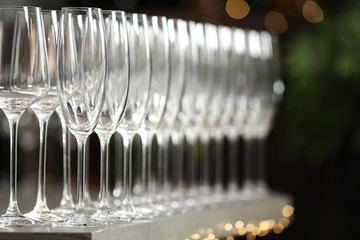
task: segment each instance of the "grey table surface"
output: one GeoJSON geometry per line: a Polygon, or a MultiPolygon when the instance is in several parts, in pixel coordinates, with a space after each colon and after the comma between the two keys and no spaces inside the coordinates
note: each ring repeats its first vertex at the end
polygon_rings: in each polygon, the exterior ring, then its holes
{"type": "Polygon", "coordinates": [[[236,222],[241,221],[245,225],[249,223],[257,224],[261,221],[271,219],[277,220],[283,217],[282,214],[283,207],[292,203],[292,198],[284,194],[274,194],[263,199],[259,199],[250,201],[241,201],[229,204],[224,204],[216,208],[182,214],[166,217],[161,217],[147,221],[134,221],[131,223],[119,224],[115,224],[103,227],[88,227],[80,228],[58,227],[47,226],[23,227],[18,228],[10,227],[8,228],[0,227],[0,239],[19,240],[36,240],[86,240],[138,240],[142,239],[155,240],[169,240],[202,239],[209,237],[213,238],[225,237],[237,234],[238,229],[235,228],[236,222]]]}

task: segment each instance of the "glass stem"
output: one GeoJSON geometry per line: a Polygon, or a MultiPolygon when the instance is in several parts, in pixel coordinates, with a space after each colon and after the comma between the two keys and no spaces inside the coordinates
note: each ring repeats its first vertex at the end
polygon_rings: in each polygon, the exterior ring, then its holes
{"type": "MultiPolygon", "coordinates": [[[[90,175],[90,148],[89,144],[91,144],[91,137],[90,139],[90,143],[85,146],[85,167],[85,186],[84,184],[85,190],[84,201],[86,206],[92,206],[92,201],[90,191],[90,183],[89,179],[90,175]]],[[[87,142],[89,142],[88,140],[87,142]]]]}
{"type": "Polygon", "coordinates": [[[123,178],[123,190],[122,199],[129,203],[131,201],[132,175],[132,138],[133,137],[124,135],[123,137],[124,151],[124,157],[123,178]]]}
{"type": "Polygon", "coordinates": [[[100,185],[99,198],[100,202],[99,204],[100,208],[108,208],[108,201],[107,199],[109,186],[108,181],[108,160],[109,142],[110,138],[108,137],[100,137],[101,154],[100,165],[100,185]]]}
{"type": "Polygon", "coordinates": [[[38,188],[37,199],[35,207],[35,209],[37,209],[40,211],[50,211],[47,206],[46,201],[45,191],[46,177],[46,157],[47,141],[48,119],[44,119],[38,118],[39,120],[40,134],[40,139],[39,160],[38,181],[38,188]]]}
{"type": "Polygon", "coordinates": [[[121,180],[122,172],[123,172],[122,169],[123,166],[122,161],[122,151],[121,153],[122,146],[121,139],[121,135],[117,133],[116,132],[114,138],[115,136],[114,143],[115,141],[115,146],[119,146],[120,147],[115,147],[115,157],[114,155],[115,161],[115,167],[114,165],[115,171],[114,176],[115,180],[113,192],[113,196],[115,197],[119,197],[122,189],[122,178],[121,180]]]}
{"type": "Polygon", "coordinates": [[[203,149],[202,153],[203,153],[201,158],[200,159],[201,163],[200,172],[200,182],[203,193],[206,194],[207,189],[209,189],[210,185],[210,173],[209,175],[210,168],[209,163],[210,165],[210,155],[209,150],[210,140],[208,136],[208,135],[201,137],[201,142],[203,149]]]}
{"type": "Polygon", "coordinates": [[[86,153],[85,155],[86,147],[86,139],[84,138],[78,137],[77,140],[78,155],[77,168],[77,199],[76,210],[84,209],[85,205],[85,201],[84,203],[85,198],[86,178],[85,174],[86,172],[86,153]]]}
{"type": "Polygon", "coordinates": [[[10,118],[8,117],[10,133],[10,193],[9,204],[6,212],[5,215],[10,215],[14,216],[21,215],[21,214],[18,207],[17,198],[17,146],[18,128],[18,124],[20,117],[22,114],[22,112],[18,118],[10,118]]]}
{"type": "Polygon", "coordinates": [[[160,191],[159,194],[162,194],[162,199],[166,201],[168,200],[170,189],[170,181],[168,173],[169,169],[168,146],[170,137],[170,135],[166,134],[164,135],[158,136],[157,141],[158,139],[158,154],[159,152],[158,161],[158,176],[159,182],[158,186],[160,191]]]}
{"type": "Polygon", "coordinates": [[[73,201],[71,189],[71,134],[63,120],[61,120],[62,131],[62,135],[63,157],[63,194],[61,202],[61,205],[65,205],[68,201],[72,206],[74,204],[73,201]]]}
{"type": "Polygon", "coordinates": [[[223,140],[222,135],[218,135],[215,139],[216,148],[215,163],[215,192],[219,192],[218,193],[223,191],[223,173],[224,169],[223,156],[223,140]]]}
{"type": "Polygon", "coordinates": [[[244,186],[245,188],[252,187],[253,183],[253,171],[254,171],[253,167],[253,163],[254,143],[254,138],[250,137],[245,137],[244,140],[244,170],[243,175],[244,173],[244,186]]]}
{"type": "Polygon", "coordinates": [[[173,189],[177,192],[182,193],[184,187],[183,168],[184,159],[183,156],[183,143],[184,135],[182,134],[177,134],[174,136],[173,134],[172,138],[173,142],[175,148],[173,152],[173,167],[172,172],[174,176],[175,184],[175,188],[177,189],[173,189]]]}
{"type": "Polygon", "coordinates": [[[257,156],[258,154],[257,163],[257,184],[259,184],[265,186],[266,186],[266,163],[265,159],[266,149],[266,137],[262,137],[257,139],[257,156]]]}
{"type": "Polygon", "coordinates": [[[238,187],[238,183],[237,179],[238,169],[237,149],[238,143],[238,137],[233,137],[229,139],[229,146],[230,150],[229,163],[229,182],[228,187],[230,191],[235,191],[238,187]]]}
{"type": "Polygon", "coordinates": [[[151,201],[150,196],[150,191],[151,171],[152,162],[151,153],[151,142],[152,138],[148,135],[149,136],[143,136],[141,137],[142,141],[142,179],[141,196],[140,196],[143,201],[147,201],[147,202],[151,201]]]}
{"type": "Polygon", "coordinates": [[[196,183],[195,179],[197,171],[197,167],[196,154],[195,147],[196,139],[194,135],[190,134],[187,137],[187,139],[188,155],[187,159],[188,167],[187,171],[188,175],[187,177],[189,182],[189,189],[192,195],[194,192],[196,187],[196,183]]]}

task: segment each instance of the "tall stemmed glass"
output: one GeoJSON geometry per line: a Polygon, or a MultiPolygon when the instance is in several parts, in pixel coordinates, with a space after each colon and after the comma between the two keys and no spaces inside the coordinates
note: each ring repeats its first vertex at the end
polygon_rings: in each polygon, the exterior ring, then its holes
{"type": "MultiPolygon", "coordinates": [[[[169,162],[168,149],[171,131],[173,128],[179,112],[180,103],[184,91],[186,78],[185,75],[185,61],[186,43],[187,39],[182,37],[187,36],[187,25],[184,20],[176,19],[168,19],[167,23],[169,40],[170,55],[170,82],[168,95],[164,112],[157,130],[156,135],[158,146],[158,165],[157,180],[156,208],[164,215],[172,215],[172,208],[178,208],[180,207],[177,201],[171,201],[170,190],[169,162]]],[[[182,160],[178,166],[177,171],[182,172],[182,160]]],[[[178,186],[183,187],[180,181],[178,186]]]]}
{"type": "Polygon", "coordinates": [[[84,199],[85,189],[85,151],[86,141],[88,137],[93,131],[99,119],[105,96],[105,78],[107,67],[106,47],[103,16],[100,8],[62,8],[59,30],[59,39],[57,49],[57,64],[59,75],[57,81],[58,93],[61,106],[62,114],[69,129],[74,135],[77,141],[78,153],[77,176],[77,200],[75,213],[64,223],[69,226],[92,226],[88,213],[85,209],[84,199]]]}
{"type": "Polygon", "coordinates": [[[95,213],[90,217],[95,221],[109,223],[119,222],[121,220],[113,215],[108,203],[108,192],[109,188],[108,183],[108,159],[109,143],[111,136],[115,133],[125,109],[129,86],[129,68],[128,49],[127,26],[125,14],[123,11],[103,11],[105,23],[107,46],[107,60],[108,66],[106,82],[106,93],[105,102],[102,109],[99,121],[95,130],[99,138],[101,147],[100,172],[100,183],[99,204],[95,213]]]}
{"type": "Polygon", "coordinates": [[[240,28],[232,28],[231,32],[232,46],[232,50],[230,56],[230,66],[229,74],[231,85],[229,96],[230,116],[229,123],[222,127],[225,134],[229,141],[230,154],[229,157],[229,172],[228,191],[227,196],[229,200],[239,200],[239,186],[237,177],[239,168],[238,151],[238,138],[243,133],[245,120],[247,113],[247,94],[246,96],[247,89],[246,85],[248,81],[247,75],[249,58],[248,52],[247,35],[247,31],[240,28]]]}
{"type": "Polygon", "coordinates": [[[149,94],[151,83],[151,72],[150,49],[148,27],[147,16],[144,14],[126,14],[128,31],[129,45],[130,71],[130,83],[127,104],[124,115],[120,122],[117,131],[122,135],[124,148],[123,187],[123,193],[120,197],[122,202],[120,207],[114,214],[121,217],[128,218],[141,218],[144,216],[139,212],[137,212],[133,204],[132,197],[132,141],[144,118],[146,113],[149,98],[149,94]]]}
{"type": "Polygon", "coordinates": [[[60,221],[63,219],[52,213],[48,207],[47,204],[45,192],[46,174],[46,156],[47,134],[48,122],[55,109],[59,104],[57,93],[56,80],[56,44],[58,29],[58,20],[56,11],[43,11],[44,27],[46,39],[48,55],[50,78],[50,92],[34,104],[31,107],[39,121],[40,133],[39,165],[38,180],[38,190],[36,203],[34,209],[30,212],[25,214],[25,216],[34,220],[42,222],[47,222],[60,221]]]}
{"type": "MultiPolygon", "coordinates": [[[[203,203],[207,204],[211,203],[218,204],[223,202],[224,198],[224,186],[223,182],[224,166],[223,145],[225,133],[223,127],[228,125],[233,113],[233,101],[235,85],[233,85],[230,76],[231,54],[233,50],[231,29],[225,26],[218,26],[217,29],[218,45],[218,49],[215,53],[216,59],[214,62],[217,74],[215,73],[217,79],[213,82],[215,91],[214,89],[213,95],[217,97],[212,97],[211,103],[207,115],[207,125],[210,136],[214,139],[216,146],[216,153],[214,159],[214,191],[212,195],[205,196],[203,203]]],[[[206,191],[206,186],[210,186],[210,180],[211,172],[202,174],[206,177],[203,182],[203,187],[206,191]]],[[[211,161],[205,159],[204,164],[206,167],[206,161],[209,166],[211,161]]],[[[211,154],[207,151],[204,156],[208,156],[211,154]]]]}
{"type": "Polygon", "coordinates": [[[196,23],[194,35],[196,40],[198,55],[197,65],[198,71],[197,80],[192,83],[192,87],[193,101],[191,105],[190,121],[185,129],[181,129],[186,136],[186,140],[190,149],[189,150],[189,155],[187,159],[188,163],[188,168],[186,172],[188,172],[188,188],[186,193],[187,199],[186,203],[189,209],[194,208],[199,210],[202,206],[197,203],[198,196],[198,187],[197,182],[198,178],[198,160],[195,153],[195,144],[197,141],[205,121],[208,108],[207,107],[212,91],[211,87],[213,82],[214,76],[213,72],[211,72],[214,66],[210,66],[214,60],[214,56],[213,54],[215,49],[213,44],[215,40],[217,46],[217,35],[213,34],[214,39],[207,39],[212,28],[216,34],[216,28],[213,29],[213,25],[208,24],[196,23]]]}
{"type": "Polygon", "coordinates": [[[153,16],[148,18],[149,30],[149,37],[151,57],[151,86],[147,112],[138,132],[141,137],[142,143],[142,178],[141,197],[140,206],[136,207],[145,217],[150,218],[154,217],[155,211],[154,207],[152,203],[150,186],[151,178],[152,161],[151,154],[151,144],[156,130],[161,120],[165,106],[169,88],[169,56],[169,38],[168,34],[167,21],[166,17],[153,16]]]}
{"type": "Polygon", "coordinates": [[[43,19],[41,9],[36,7],[0,7],[0,36],[1,40],[0,53],[0,107],[4,112],[9,122],[10,134],[10,195],[9,204],[6,213],[0,217],[0,225],[5,226],[22,226],[35,223],[21,214],[18,207],[17,196],[17,145],[18,123],[21,116],[28,107],[48,93],[50,85],[49,80],[49,71],[47,58],[43,19]]]}
{"type": "Polygon", "coordinates": [[[267,185],[266,176],[266,164],[265,160],[266,140],[272,125],[276,109],[276,105],[281,98],[284,90],[284,86],[279,74],[279,65],[278,40],[276,37],[265,31],[260,31],[261,53],[262,51],[261,60],[261,68],[263,72],[258,95],[262,102],[260,111],[264,113],[259,113],[258,130],[255,139],[257,146],[257,158],[252,160],[256,162],[256,174],[255,191],[257,197],[263,197],[270,193],[270,191],[267,185]]]}
{"type": "Polygon", "coordinates": [[[245,176],[244,183],[244,190],[249,198],[257,197],[256,186],[256,161],[254,157],[254,148],[257,138],[260,137],[265,136],[269,130],[274,111],[273,92],[273,82],[274,80],[270,74],[272,54],[271,41],[271,37],[269,33],[250,30],[248,34],[249,62],[249,66],[247,90],[247,109],[248,111],[244,129],[245,151],[245,161],[244,172],[245,176]]]}
{"type": "Polygon", "coordinates": [[[210,169],[210,157],[209,148],[211,137],[214,139],[216,146],[215,174],[215,193],[217,194],[211,196],[212,202],[216,202],[220,198],[221,200],[222,186],[222,177],[223,167],[221,155],[222,153],[223,141],[222,136],[215,128],[222,114],[223,109],[221,105],[226,93],[224,93],[224,85],[226,85],[226,76],[224,80],[221,74],[225,71],[220,72],[220,64],[225,59],[220,59],[220,43],[224,45],[224,42],[219,40],[218,33],[218,27],[211,24],[205,24],[205,43],[207,51],[207,63],[206,61],[208,75],[205,75],[207,84],[203,90],[204,91],[212,96],[208,98],[207,109],[205,119],[201,128],[202,131],[199,131],[200,140],[204,147],[204,155],[200,159],[200,196],[201,194],[200,202],[203,204],[210,204],[210,181],[209,176],[211,176],[210,169]]]}

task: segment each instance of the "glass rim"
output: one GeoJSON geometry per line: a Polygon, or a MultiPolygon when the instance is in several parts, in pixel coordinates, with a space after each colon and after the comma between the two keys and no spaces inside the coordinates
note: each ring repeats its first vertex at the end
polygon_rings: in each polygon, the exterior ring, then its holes
{"type": "Polygon", "coordinates": [[[126,18],[131,17],[135,15],[137,15],[143,17],[143,16],[147,17],[148,15],[144,13],[127,13],[126,11],[125,16],[128,17],[126,18]]]}
{"type": "Polygon", "coordinates": [[[126,14],[125,11],[121,10],[111,10],[105,9],[107,10],[102,10],[103,15],[104,13],[107,14],[114,12],[117,13],[122,13],[126,14]]]}
{"type": "Polygon", "coordinates": [[[42,12],[45,13],[54,12],[59,13],[62,11],[58,10],[54,10],[46,9],[42,9],[42,12]]]}
{"type": "Polygon", "coordinates": [[[63,7],[62,6],[61,11],[73,10],[71,11],[84,11],[84,10],[88,11],[89,9],[91,10],[102,11],[102,9],[98,7],[63,7]]]}
{"type": "Polygon", "coordinates": [[[33,6],[29,6],[13,5],[0,5],[0,10],[15,10],[27,8],[33,10],[40,10],[42,11],[41,7],[33,6]]]}

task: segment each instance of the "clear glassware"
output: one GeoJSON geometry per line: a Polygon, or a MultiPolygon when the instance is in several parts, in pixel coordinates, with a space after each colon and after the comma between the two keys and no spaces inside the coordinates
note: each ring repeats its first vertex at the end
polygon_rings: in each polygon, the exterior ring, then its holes
{"type": "MultiPolygon", "coordinates": [[[[204,147],[203,157],[200,158],[200,180],[199,185],[200,199],[200,203],[207,205],[211,203],[221,202],[223,197],[223,183],[223,175],[224,167],[222,158],[223,148],[223,135],[218,131],[216,127],[223,113],[222,102],[228,92],[224,92],[227,82],[223,75],[225,71],[221,72],[220,63],[224,64],[223,59],[220,54],[220,44],[224,44],[224,39],[219,40],[219,31],[217,26],[210,24],[205,24],[205,43],[207,51],[207,60],[206,64],[208,68],[206,78],[207,84],[203,90],[212,96],[208,98],[206,115],[201,128],[198,132],[200,141],[204,147]],[[215,157],[215,172],[212,174],[210,171],[210,159],[209,147],[211,138],[214,139],[216,152],[215,157]],[[214,189],[210,189],[210,176],[214,175],[215,181],[214,189]],[[210,195],[213,190],[215,194],[210,195]]],[[[226,37],[226,32],[220,32],[225,35],[226,37]]]]}
{"type": "Polygon", "coordinates": [[[247,35],[247,31],[240,28],[231,28],[232,50],[230,56],[230,68],[229,73],[231,90],[229,94],[229,104],[230,118],[226,125],[223,126],[223,131],[229,142],[230,153],[229,158],[229,177],[227,189],[227,198],[231,201],[236,201],[240,199],[240,190],[238,178],[239,165],[238,140],[244,129],[244,125],[247,114],[247,98],[246,93],[247,89],[246,85],[248,81],[247,76],[248,64],[249,60],[248,54],[247,35]]]}
{"type": "Polygon", "coordinates": [[[144,217],[134,206],[132,198],[132,141],[144,118],[145,117],[149,100],[149,95],[151,83],[151,67],[150,48],[147,17],[145,14],[126,14],[129,44],[130,78],[129,92],[124,115],[117,129],[118,133],[122,135],[124,148],[123,187],[123,193],[121,196],[121,204],[114,213],[117,216],[124,218],[142,218],[144,217]]]}
{"type": "MultiPolygon", "coordinates": [[[[183,152],[184,132],[187,128],[189,126],[192,115],[197,94],[202,95],[200,89],[201,84],[199,80],[200,72],[204,69],[199,66],[199,51],[197,27],[197,23],[191,21],[185,23],[185,27],[179,25],[178,30],[178,36],[181,40],[182,46],[184,49],[185,60],[184,67],[184,89],[181,96],[179,110],[177,113],[175,121],[171,129],[171,136],[172,142],[175,148],[173,158],[173,164],[172,175],[174,175],[174,187],[171,194],[171,206],[176,209],[174,211],[183,213],[189,211],[189,209],[186,205],[187,198],[185,196],[186,191],[185,188],[186,173],[191,176],[193,172],[189,171],[189,169],[183,169],[187,166],[184,161],[183,152]]],[[[192,157],[193,153],[189,155],[192,157]]]]}
{"type": "Polygon", "coordinates": [[[152,181],[153,183],[151,174],[152,168],[151,146],[153,138],[161,120],[164,111],[169,89],[170,71],[169,62],[169,40],[167,24],[167,18],[162,16],[152,16],[148,18],[149,30],[150,53],[151,59],[151,85],[147,113],[138,131],[142,141],[142,178],[140,198],[140,206],[136,206],[138,210],[147,218],[152,218],[156,215],[159,214],[152,204],[150,184],[152,181]]]}
{"type": "Polygon", "coordinates": [[[267,134],[270,128],[270,125],[273,118],[275,107],[273,100],[273,83],[274,79],[271,75],[272,44],[271,37],[269,33],[250,30],[248,33],[248,52],[249,56],[247,94],[247,115],[244,127],[244,131],[243,135],[245,143],[244,174],[244,184],[243,188],[244,196],[251,199],[259,197],[260,192],[256,191],[256,183],[257,179],[256,168],[257,168],[256,155],[254,149],[257,138],[261,138],[267,134]]]}
{"type": "Polygon", "coordinates": [[[254,197],[264,197],[270,193],[266,180],[265,161],[266,139],[271,128],[276,110],[276,105],[283,94],[284,88],[283,84],[279,76],[278,47],[276,37],[265,31],[258,32],[260,47],[260,55],[259,57],[254,54],[255,50],[251,52],[255,62],[257,56],[260,60],[256,62],[260,71],[254,76],[254,80],[256,83],[257,92],[250,92],[249,101],[249,105],[250,117],[246,123],[245,134],[246,138],[253,142],[257,149],[255,156],[250,160],[253,164],[255,169],[250,171],[254,173],[253,181],[254,193],[254,197]],[[255,130],[255,124],[257,127],[255,130]]]}
{"type": "MultiPolygon", "coordinates": [[[[170,139],[171,131],[178,116],[180,104],[185,87],[186,74],[185,69],[185,55],[187,42],[187,38],[182,38],[187,35],[187,25],[184,20],[176,19],[168,19],[167,23],[169,40],[169,46],[171,50],[169,55],[170,59],[169,63],[170,71],[170,82],[168,96],[166,100],[166,105],[159,125],[156,132],[156,136],[159,150],[157,180],[158,178],[157,186],[156,199],[154,199],[156,209],[159,210],[161,215],[172,215],[174,207],[179,210],[180,206],[179,202],[171,197],[171,183],[169,173],[169,154],[168,150],[170,139]]],[[[182,161],[180,161],[176,173],[182,172],[182,161]]],[[[178,187],[183,188],[182,183],[178,182],[178,187]]],[[[179,151],[180,155],[183,151],[179,151]]]]}
{"type": "Polygon", "coordinates": [[[43,15],[44,27],[46,39],[50,78],[50,90],[47,95],[41,98],[30,107],[34,112],[39,121],[40,133],[39,165],[38,180],[38,190],[36,203],[33,210],[25,214],[25,216],[36,221],[47,223],[57,221],[62,221],[63,219],[55,214],[48,208],[47,204],[45,191],[46,177],[46,157],[47,135],[48,122],[51,116],[59,104],[59,100],[57,95],[56,78],[56,45],[58,29],[58,17],[56,11],[43,11],[43,15]]]}
{"type": "Polygon", "coordinates": [[[63,159],[63,184],[62,197],[60,201],[60,205],[56,208],[51,210],[56,214],[64,218],[66,218],[73,214],[75,207],[75,203],[74,205],[71,183],[71,134],[67,127],[64,119],[61,112],[61,106],[58,106],[55,110],[57,114],[60,119],[62,131],[62,137],[63,159]]]}
{"type": "Polygon", "coordinates": [[[41,9],[37,7],[12,7],[0,6],[0,35],[1,41],[0,52],[0,107],[4,112],[9,122],[10,134],[10,195],[9,204],[5,214],[0,217],[0,225],[8,227],[17,227],[34,224],[34,221],[22,215],[18,208],[17,195],[17,145],[18,123],[21,116],[28,107],[43,97],[48,93],[50,87],[49,68],[47,57],[45,37],[43,19],[41,9]]]}
{"type": "Polygon", "coordinates": [[[101,147],[100,172],[100,182],[99,203],[96,212],[91,217],[93,221],[105,223],[118,223],[122,221],[128,222],[131,219],[121,219],[114,216],[109,206],[108,199],[109,184],[108,183],[108,161],[109,143],[111,136],[115,133],[125,109],[129,87],[129,58],[128,53],[127,22],[124,11],[103,11],[106,32],[107,46],[107,62],[106,93],[105,102],[102,109],[100,118],[95,130],[99,138],[101,147]]]}
{"type": "Polygon", "coordinates": [[[102,12],[100,8],[62,8],[59,29],[59,39],[57,49],[57,66],[59,74],[57,81],[58,93],[60,101],[62,114],[69,129],[75,137],[77,141],[78,152],[77,167],[77,201],[75,211],[71,217],[65,221],[65,226],[92,226],[97,224],[92,222],[85,208],[84,200],[85,190],[85,151],[87,138],[92,133],[98,122],[105,98],[105,79],[107,67],[107,58],[104,23],[102,12]]]}
{"type": "Polygon", "coordinates": [[[214,39],[208,39],[209,32],[213,25],[209,24],[196,23],[193,34],[195,37],[198,54],[197,64],[198,74],[198,80],[192,83],[192,90],[189,94],[193,95],[193,99],[191,106],[190,120],[186,127],[187,128],[180,129],[179,134],[185,134],[187,145],[189,148],[189,155],[187,159],[188,186],[186,193],[186,203],[188,210],[194,209],[197,210],[201,210],[202,206],[198,202],[199,197],[198,180],[199,162],[195,150],[195,145],[199,137],[206,119],[208,108],[208,104],[210,100],[213,75],[211,63],[215,60],[213,55],[215,48],[213,48],[213,40],[217,42],[217,35],[213,34],[214,39]]]}

